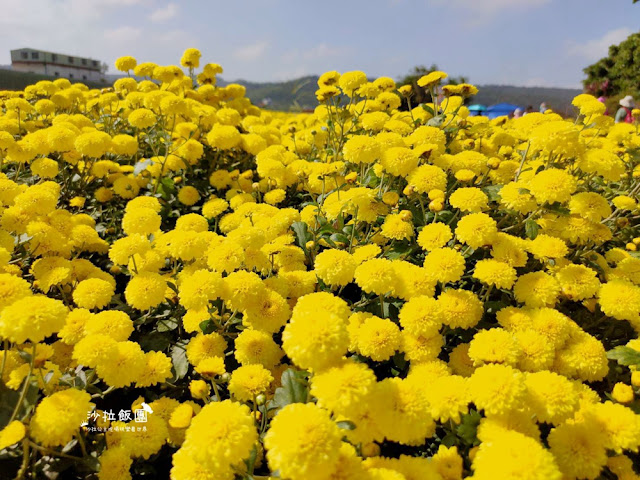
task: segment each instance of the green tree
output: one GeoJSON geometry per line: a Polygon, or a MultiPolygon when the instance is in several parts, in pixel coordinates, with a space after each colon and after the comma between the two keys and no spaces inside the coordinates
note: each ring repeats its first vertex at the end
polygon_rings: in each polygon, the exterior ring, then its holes
{"type": "MultiPolygon", "coordinates": [[[[429,91],[417,85],[418,80],[423,76],[431,72],[439,70],[438,66],[433,63],[430,67],[422,66],[416,66],[406,75],[399,80],[398,84],[399,86],[410,85],[412,86],[413,94],[411,100],[412,105],[423,103],[428,103],[432,101],[429,91]]],[[[449,77],[445,79],[444,84],[452,84],[467,83],[468,79],[462,75],[458,77],[449,77]]]]}
{"type": "Polygon", "coordinates": [[[603,95],[614,99],[626,95],[632,95],[638,99],[640,92],[640,33],[634,33],[618,45],[609,46],[608,56],[587,67],[583,70],[587,77],[583,82],[586,91],[597,96],[603,95]]]}

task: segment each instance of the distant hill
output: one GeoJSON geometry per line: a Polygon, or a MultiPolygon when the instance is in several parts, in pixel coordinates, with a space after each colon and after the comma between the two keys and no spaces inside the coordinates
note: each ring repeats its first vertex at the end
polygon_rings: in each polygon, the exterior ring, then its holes
{"type": "MultiPolygon", "coordinates": [[[[566,114],[572,114],[571,100],[583,91],[576,89],[541,87],[528,87],[497,85],[478,86],[480,92],[469,102],[490,105],[505,102],[517,104],[525,108],[530,104],[536,112],[542,102],[546,102],[548,106],[559,113],[566,114]]],[[[257,83],[240,80],[233,82],[244,85],[247,89],[247,95],[255,105],[261,105],[271,109],[282,110],[313,109],[317,104],[314,92],[317,88],[317,76],[307,76],[298,79],[282,82],[257,83]]],[[[223,86],[227,82],[220,82],[223,86]]]]}
{"type": "Polygon", "coordinates": [[[252,103],[267,108],[277,110],[307,110],[315,108],[318,103],[315,96],[317,85],[318,76],[307,76],[292,80],[280,82],[271,82],[259,83],[240,80],[229,82],[222,79],[218,79],[218,85],[224,86],[230,83],[237,83],[245,86],[247,90],[247,97],[251,99],[252,103]]]}
{"type": "MultiPolygon", "coordinates": [[[[244,85],[247,90],[247,95],[255,105],[270,109],[284,111],[295,110],[312,110],[317,105],[316,94],[318,76],[307,76],[296,79],[280,82],[252,82],[241,80],[230,82],[220,78],[217,83],[222,86],[232,83],[238,83],[244,85]]],[[[525,107],[531,104],[536,112],[541,102],[546,102],[548,106],[559,113],[568,114],[572,113],[571,100],[582,91],[575,89],[539,87],[525,87],[500,85],[479,86],[479,93],[471,99],[471,103],[479,103],[485,105],[490,105],[503,102],[513,103],[525,107]]],[[[41,80],[52,80],[56,78],[41,75],[14,71],[0,65],[0,90],[20,90],[31,84],[41,80]]],[[[104,83],[96,83],[84,82],[91,87],[102,88],[111,84],[124,75],[108,74],[104,83]]]]}

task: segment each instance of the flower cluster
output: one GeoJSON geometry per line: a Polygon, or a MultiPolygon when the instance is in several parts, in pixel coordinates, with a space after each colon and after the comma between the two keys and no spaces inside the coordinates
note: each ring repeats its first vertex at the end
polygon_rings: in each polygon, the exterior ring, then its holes
{"type": "Polygon", "coordinates": [[[433,71],[417,82],[432,92],[433,103],[413,105],[411,91],[385,76],[370,81],[363,72],[327,72],[318,79],[318,107],[310,114],[272,112],[253,107],[241,85],[216,86],[217,64],[200,65],[201,52],[188,48],[178,66],[161,66],[122,56],[115,66],[132,74],[99,91],[61,79],[39,82],[20,92],[0,92],[0,338],[2,342],[0,459],[24,479],[52,475],[109,480],[169,476],[173,480],[225,480],[276,477],[291,480],[456,480],[464,478],[536,480],[638,478],[633,466],[640,463],[640,339],[640,137],[637,124],[614,124],[595,97],[575,97],[576,117],[568,120],[550,111],[515,119],[471,117],[464,100],[478,90],[472,84],[439,86],[447,74],[433,71]]]}

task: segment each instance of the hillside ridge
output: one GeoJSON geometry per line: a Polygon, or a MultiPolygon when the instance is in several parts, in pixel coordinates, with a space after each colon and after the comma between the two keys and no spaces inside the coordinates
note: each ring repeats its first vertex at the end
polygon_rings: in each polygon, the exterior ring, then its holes
{"type": "MultiPolygon", "coordinates": [[[[318,75],[308,75],[300,78],[285,81],[259,82],[248,81],[240,79],[232,81],[219,78],[217,84],[224,86],[234,82],[243,85],[247,88],[247,96],[255,104],[266,108],[278,110],[312,110],[318,104],[315,97],[318,75]]],[[[495,84],[489,85],[478,85],[479,93],[471,99],[471,103],[479,103],[485,105],[490,105],[503,102],[513,103],[524,107],[531,105],[536,112],[541,102],[546,102],[549,107],[563,114],[572,114],[571,99],[583,91],[579,89],[552,87],[531,87],[495,84]]],[[[6,68],[0,70],[0,89],[19,90],[40,80],[55,79],[47,76],[14,71],[6,68]]],[[[93,83],[87,85],[91,87],[106,87],[122,76],[109,74],[103,84],[93,83]]]]}

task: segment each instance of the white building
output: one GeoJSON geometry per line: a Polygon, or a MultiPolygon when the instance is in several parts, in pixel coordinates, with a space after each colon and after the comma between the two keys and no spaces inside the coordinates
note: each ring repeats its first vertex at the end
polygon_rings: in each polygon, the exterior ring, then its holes
{"type": "Polygon", "coordinates": [[[28,48],[21,48],[23,49],[11,50],[12,69],[16,71],[35,73],[55,77],[62,77],[78,81],[102,81],[104,77],[100,62],[93,59],[73,56],[28,48]]]}

